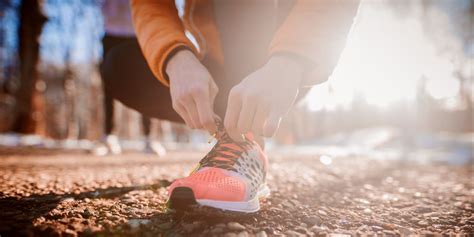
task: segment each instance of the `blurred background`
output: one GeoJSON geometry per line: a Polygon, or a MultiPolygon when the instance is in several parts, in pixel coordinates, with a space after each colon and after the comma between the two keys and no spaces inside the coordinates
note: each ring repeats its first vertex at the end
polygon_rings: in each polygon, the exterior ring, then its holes
{"type": "MultiPolygon", "coordinates": [[[[307,97],[290,112],[276,137],[271,140],[268,148],[291,151],[298,148],[301,152],[323,149],[330,155],[369,153],[387,158],[441,159],[456,163],[465,163],[473,158],[473,112],[474,4],[473,0],[401,0],[397,1],[363,0],[338,65],[327,82],[313,88],[307,97]]],[[[105,141],[103,96],[99,67],[102,57],[102,39],[104,32],[103,0],[0,0],[0,146],[26,146],[60,147],[94,150],[98,142],[105,141]]],[[[191,131],[180,125],[152,119],[149,138],[169,149],[184,146],[195,148],[205,145],[209,136],[203,132],[191,131]]],[[[118,138],[116,142],[126,149],[136,149],[144,139],[141,115],[114,101],[115,125],[112,135],[118,138]]]]}

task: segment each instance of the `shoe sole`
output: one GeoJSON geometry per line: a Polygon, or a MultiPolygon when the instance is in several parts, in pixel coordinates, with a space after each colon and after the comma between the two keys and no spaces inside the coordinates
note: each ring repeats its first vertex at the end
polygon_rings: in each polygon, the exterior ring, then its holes
{"type": "Polygon", "coordinates": [[[207,206],[210,207],[220,209],[227,211],[241,212],[246,213],[252,213],[256,212],[260,210],[260,200],[269,196],[270,190],[267,185],[262,185],[258,192],[257,196],[249,201],[243,202],[220,201],[205,199],[196,199],[193,192],[191,188],[185,187],[176,187],[171,194],[168,201],[168,205],[171,209],[180,210],[187,210],[191,207],[195,205],[207,206]]]}

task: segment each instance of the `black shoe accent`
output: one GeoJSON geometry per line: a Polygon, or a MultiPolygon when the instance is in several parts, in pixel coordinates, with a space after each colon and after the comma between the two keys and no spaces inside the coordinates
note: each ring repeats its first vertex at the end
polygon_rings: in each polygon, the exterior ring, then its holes
{"type": "Polygon", "coordinates": [[[170,196],[168,203],[168,207],[172,209],[179,210],[186,210],[193,206],[197,204],[193,191],[190,188],[186,187],[178,187],[173,190],[173,191],[170,196]]]}

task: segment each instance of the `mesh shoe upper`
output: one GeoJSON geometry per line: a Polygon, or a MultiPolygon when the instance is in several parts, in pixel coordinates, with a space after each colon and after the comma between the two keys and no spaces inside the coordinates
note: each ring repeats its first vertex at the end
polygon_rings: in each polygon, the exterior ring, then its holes
{"type": "Polygon", "coordinates": [[[245,201],[255,197],[260,187],[265,183],[265,179],[267,166],[267,158],[257,143],[251,139],[251,136],[247,136],[244,142],[236,142],[230,138],[220,125],[220,131],[217,138],[218,140],[212,150],[199,162],[198,166],[188,177],[176,180],[170,187],[169,194],[177,187],[187,187],[193,190],[196,199],[205,199],[223,201],[245,201]]]}

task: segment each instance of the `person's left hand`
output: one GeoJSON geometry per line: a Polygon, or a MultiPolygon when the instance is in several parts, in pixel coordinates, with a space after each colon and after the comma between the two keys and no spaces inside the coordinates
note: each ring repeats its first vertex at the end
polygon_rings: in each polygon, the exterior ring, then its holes
{"type": "Polygon", "coordinates": [[[243,141],[242,134],[249,132],[266,137],[270,137],[274,135],[278,128],[282,117],[286,115],[293,104],[296,98],[302,77],[303,68],[295,61],[289,58],[282,56],[272,58],[261,68],[248,76],[231,90],[229,94],[227,110],[225,115],[224,124],[227,131],[232,138],[237,141],[243,141]]]}

